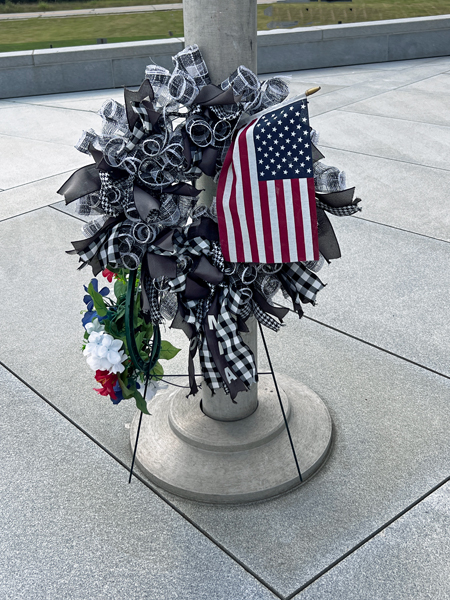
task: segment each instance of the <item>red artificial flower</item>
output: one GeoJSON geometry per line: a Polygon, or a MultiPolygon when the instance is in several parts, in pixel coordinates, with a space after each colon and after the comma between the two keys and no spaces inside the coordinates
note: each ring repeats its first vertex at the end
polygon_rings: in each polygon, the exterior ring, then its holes
{"type": "Polygon", "coordinates": [[[102,275],[106,278],[109,283],[112,283],[113,279],[114,278],[116,277],[115,273],[114,273],[107,269],[105,269],[102,271],[102,275]]]}
{"type": "Polygon", "coordinates": [[[97,391],[100,395],[105,396],[109,396],[113,400],[117,399],[114,388],[118,380],[118,374],[110,373],[105,370],[97,370],[95,376],[95,380],[99,382],[102,386],[102,388],[94,388],[94,391],[97,391]]]}

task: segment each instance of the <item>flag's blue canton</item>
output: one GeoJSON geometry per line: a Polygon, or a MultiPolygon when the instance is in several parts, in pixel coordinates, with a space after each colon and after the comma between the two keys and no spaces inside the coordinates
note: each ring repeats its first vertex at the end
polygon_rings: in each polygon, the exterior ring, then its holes
{"type": "Polygon", "coordinates": [[[305,99],[297,103],[268,113],[262,116],[254,128],[254,140],[258,173],[258,179],[262,181],[288,179],[301,179],[313,177],[313,166],[307,103],[305,99]]]}

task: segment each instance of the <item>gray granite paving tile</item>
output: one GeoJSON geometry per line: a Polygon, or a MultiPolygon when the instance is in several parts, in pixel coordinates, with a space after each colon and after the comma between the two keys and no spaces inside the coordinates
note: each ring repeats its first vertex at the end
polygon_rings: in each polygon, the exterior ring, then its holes
{"type": "Polygon", "coordinates": [[[347,186],[356,186],[356,195],[362,197],[362,212],[356,215],[361,218],[374,221],[443,240],[450,241],[450,213],[442,207],[442,190],[450,188],[450,172],[396,161],[328,148],[322,149],[325,156],[323,163],[337,166],[347,174],[347,186]]]}
{"type": "Polygon", "coordinates": [[[58,201],[61,197],[56,192],[70,175],[72,171],[60,174],[7,190],[2,193],[0,204],[0,221],[50,204],[58,201]]]}
{"type": "MultiPolygon", "coordinates": [[[[444,72],[447,67],[445,64],[432,62],[431,64],[414,66],[403,70],[381,71],[373,71],[369,77],[370,71],[366,71],[367,80],[349,86],[344,89],[325,96],[317,100],[311,98],[310,110],[311,114],[319,114],[347,106],[349,107],[354,103],[377,96],[385,92],[405,87],[417,82],[427,81],[444,72]]],[[[318,85],[329,81],[326,73],[322,73],[321,75],[314,78],[318,85]]],[[[338,84],[338,77],[333,76],[333,82],[338,84]]]]}
{"type": "MultiPolygon", "coordinates": [[[[278,335],[267,333],[276,369],[304,382],[321,395],[332,413],[336,432],[335,446],[329,462],[308,484],[279,499],[242,507],[215,507],[172,498],[178,506],[281,594],[291,593],[441,480],[448,468],[449,381],[309,321],[290,317],[286,328],[278,335]]],[[[130,462],[127,425],[134,414],[133,406],[124,402],[114,407],[105,399],[95,394],[92,375],[80,352],[82,330],[79,322],[82,305],[82,285],[90,279],[90,273],[75,270],[76,258],[64,254],[69,240],[78,239],[80,222],[50,207],[0,223],[2,270],[2,305],[5,315],[14,315],[2,333],[0,359],[54,403],[123,461],[130,462]]],[[[165,369],[186,373],[187,343],[170,330],[162,335],[183,349],[165,369]]],[[[408,328],[421,327],[410,322],[408,328]]],[[[354,218],[356,225],[366,224],[354,218]]],[[[391,316],[383,313],[386,323],[391,316]]],[[[261,357],[261,368],[267,367],[261,357]]]]}
{"type": "Polygon", "coordinates": [[[0,134],[28,140],[29,145],[33,143],[32,139],[47,142],[52,142],[73,147],[79,138],[82,130],[92,128],[97,129],[101,127],[101,120],[99,116],[88,112],[74,111],[66,108],[42,106],[33,104],[16,104],[1,111],[0,134]]]}
{"type": "MultiPolygon", "coordinates": [[[[286,328],[278,334],[270,332],[266,335],[275,369],[301,381],[318,393],[328,406],[334,423],[335,439],[331,456],[318,474],[303,486],[280,498],[252,505],[228,507],[197,504],[165,494],[188,515],[205,528],[251,568],[284,595],[292,593],[448,476],[449,452],[450,382],[306,320],[299,323],[295,317],[289,317],[286,328]]],[[[262,369],[268,367],[260,353],[262,369]]]]}
{"type": "MultiPolygon", "coordinates": [[[[78,258],[64,253],[72,247],[70,241],[83,239],[81,221],[52,208],[48,207],[0,223],[0,276],[5,283],[0,292],[0,298],[6,314],[14,316],[0,347],[0,359],[17,370],[18,374],[27,381],[32,381],[36,388],[88,429],[90,433],[110,447],[117,443],[122,449],[122,456],[128,456],[128,433],[124,425],[130,422],[135,409],[131,400],[115,406],[92,390],[96,385],[92,374],[81,352],[83,332],[80,311],[86,309],[83,302],[84,288],[93,276],[87,268],[78,272],[78,258]],[[41,347],[45,338],[46,348],[36,352],[32,348],[41,347]],[[17,302],[17,293],[21,293],[21,302],[17,302]],[[86,420],[85,414],[94,415],[86,420]],[[34,358],[30,362],[30,351],[34,358]]],[[[187,350],[184,333],[172,331],[162,331],[164,337],[182,350],[174,360],[165,363],[167,373],[187,373],[187,350]]],[[[108,284],[104,277],[98,276],[102,287],[108,284]]]]}
{"type": "MultiPolygon", "coordinates": [[[[309,99],[309,115],[313,117],[345,107],[350,106],[355,103],[369,98],[370,99],[376,97],[385,91],[386,87],[384,83],[370,80],[369,82],[358,85],[350,86],[334,91],[330,94],[323,94],[320,98],[317,94],[309,99]]],[[[322,79],[316,78],[316,85],[322,86],[322,79]]]]}
{"type": "Polygon", "coordinates": [[[444,374],[450,375],[448,356],[450,326],[448,311],[450,307],[449,282],[450,244],[354,218],[341,219],[333,218],[333,225],[340,243],[343,258],[334,262],[319,274],[328,285],[321,293],[316,306],[306,308],[304,312],[314,318],[444,374]]]}
{"type": "MultiPolygon", "coordinates": [[[[408,91],[420,91],[425,92],[429,97],[431,93],[450,94],[450,75],[448,71],[430,78],[416,82],[405,87],[404,89],[408,91]]],[[[450,59],[449,61],[449,67],[450,65],[450,59]]]]}
{"type": "Polygon", "coordinates": [[[325,84],[322,82],[319,83],[319,78],[314,82],[304,80],[300,78],[294,78],[290,80],[286,80],[286,82],[289,86],[291,96],[303,94],[310,88],[319,86],[321,88],[320,91],[315,94],[313,98],[317,98],[324,94],[328,94],[337,90],[343,89],[343,86],[331,85],[325,84]]]}
{"type": "MultiPolygon", "coordinates": [[[[372,115],[367,115],[341,111],[315,116],[312,124],[321,134],[320,142],[322,146],[336,148],[369,155],[395,159],[407,162],[445,169],[449,170],[450,127],[425,123],[416,122],[372,115]]],[[[324,94],[323,99],[328,96],[324,94]]]]}
{"type": "Polygon", "coordinates": [[[362,114],[385,116],[416,122],[450,126],[450,115],[441,109],[448,101],[448,94],[450,90],[450,76],[446,74],[420,82],[425,90],[412,86],[408,86],[382,94],[372,98],[357,102],[341,109],[362,114]],[[442,80],[447,81],[448,92],[445,85],[441,84],[442,80]]]}
{"type": "Polygon", "coordinates": [[[377,536],[302,592],[295,596],[295,600],[361,600],[377,600],[381,598],[385,600],[444,600],[450,597],[450,541],[447,533],[450,525],[450,484],[447,483],[377,536]]]}
{"type": "MultiPolygon", "coordinates": [[[[352,65],[336,67],[328,67],[287,72],[283,71],[269,75],[264,75],[264,77],[280,75],[288,75],[294,78],[299,77],[308,79],[312,77],[320,76],[322,79],[327,78],[348,77],[345,85],[361,84],[363,82],[381,76],[385,76],[385,71],[392,71],[399,72],[428,65],[432,66],[435,59],[423,59],[399,61],[352,65]]],[[[440,68],[445,68],[445,65],[439,65],[440,68]]]]}
{"type": "Polygon", "coordinates": [[[2,158],[2,168],[0,174],[0,188],[5,189],[12,188],[62,173],[66,173],[68,169],[75,170],[84,165],[93,162],[91,158],[77,151],[72,147],[65,144],[57,144],[44,141],[38,141],[17,137],[13,137],[0,134],[0,154],[2,158]]]}
{"type": "Polygon", "coordinates": [[[351,67],[333,68],[315,69],[281,73],[284,75],[290,75],[295,79],[299,78],[303,81],[314,83],[320,81],[324,84],[342,86],[347,86],[360,85],[372,80],[375,75],[373,71],[368,71],[350,66],[351,67]]]}
{"type": "Polygon", "coordinates": [[[288,73],[294,77],[300,77],[307,81],[311,78],[315,78],[320,77],[321,80],[338,85],[360,85],[366,82],[373,82],[380,79],[387,82],[395,83],[399,86],[426,78],[446,71],[450,62],[443,56],[444,60],[426,59],[422,61],[406,61],[378,63],[359,65],[355,65],[346,67],[314,69],[309,70],[297,71],[288,73]],[[398,65],[403,65],[400,69],[398,65]]]}
{"type": "Polygon", "coordinates": [[[4,369],[0,367],[0,404],[2,414],[0,456],[2,471],[0,490],[2,501],[2,534],[0,538],[0,596],[9,600],[30,599],[128,599],[171,600],[175,598],[190,598],[226,600],[230,598],[275,599],[273,594],[141,483],[135,480],[128,486],[126,471],[92,442],[4,369]]]}
{"type": "Polygon", "coordinates": [[[405,60],[395,61],[391,61],[380,63],[376,63],[357,65],[352,66],[355,70],[359,69],[367,71],[392,71],[401,71],[423,65],[435,63],[437,59],[433,58],[424,58],[420,59],[405,60]]]}

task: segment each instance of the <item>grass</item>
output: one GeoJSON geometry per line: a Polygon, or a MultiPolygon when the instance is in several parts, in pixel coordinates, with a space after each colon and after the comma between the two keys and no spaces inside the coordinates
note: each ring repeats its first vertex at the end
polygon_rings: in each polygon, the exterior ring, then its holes
{"type": "Polygon", "coordinates": [[[182,0],[87,0],[73,1],[43,0],[36,3],[30,3],[22,2],[14,3],[9,0],[5,0],[5,4],[0,4],[0,14],[22,13],[68,10],[86,9],[129,6],[166,4],[181,3],[182,0]]]}
{"type": "Polygon", "coordinates": [[[69,18],[33,19],[9,21],[1,23],[0,52],[45,48],[95,44],[98,38],[106,38],[110,42],[136,41],[148,39],[170,38],[169,30],[175,38],[183,35],[183,25],[182,10],[174,11],[154,12],[150,13],[96,16],[84,16],[69,18]]]}
{"type": "Polygon", "coordinates": [[[350,2],[337,2],[333,3],[321,2],[305,4],[275,4],[268,6],[258,5],[258,30],[271,28],[270,23],[292,23],[292,27],[316,26],[343,23],[350,23],[437,15],[450,13],[450,0],[354,0],[350,2]]]}
{"type": "MultiPolygon", "coordinates": [[[[105,38],[110,42],[135,41],[149,39],[158,39],[171,37],[169,31],[175,37],[181,37],[183,33],[183,17],[181,9],[148,13],[58,18],[33,18],[21,20],[5,21],[0,23],[0,52],[4,52],[45,48],[95,44],[98,38],[105,38]]],[[[352,2],[332,3],[323,2],[309,3],[258,5],[258,29],[263,30],[270,28],[285,27],[290,25],[294,27],[313,26],[341,23],[350,23],[388,19],[437,15],[450,13],[450,0],[353,0],[352,2]]],[[[90,0],[89,4],[104,5],[130,5],[129,0],[90,0]]],[[[64,3],[73,9],[75,5],[83,6],[88,3],[64,3]]],[[[153,0],[141,0],[145,3],[148,2],[157,3],[153,0]]],[[[134,0],[132,4],[139,4],[140,0],[134,0]]],[[[54,3],[60,8],[63,3],[54,3]]]]}

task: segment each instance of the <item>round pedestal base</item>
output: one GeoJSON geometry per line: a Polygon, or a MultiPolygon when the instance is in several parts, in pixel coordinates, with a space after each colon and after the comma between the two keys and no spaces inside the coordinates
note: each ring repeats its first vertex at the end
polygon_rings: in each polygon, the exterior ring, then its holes
{"type": "MultiPolygon", "coordinates": [[[[201,392],[186,399],[187,390],[169,390],[157,394],[151,405],[151,415],[143,415],[136,457],[136,464],[155,484],[173,493],[193,500],[216,503],[240,503],[270,498],[301,484],[271,376],[262,376],[258,385],[258,409],[247,418],[233,422],[216,421],[205,415],[200,408],[201,392]]],[[[311,477],[323,463],[330,451],[332,439],[332,422],[328,410],[318,395],[304,385],[279,374],[277,380],[304,482],[311,477]]],[[[132,422],[130,436],[133,451],[140,413],[138,411],[132,422]]]]}

